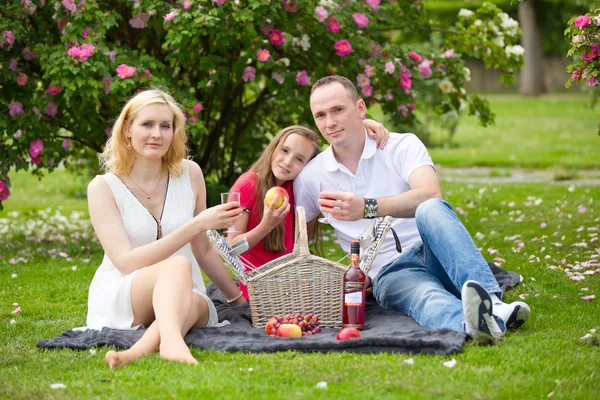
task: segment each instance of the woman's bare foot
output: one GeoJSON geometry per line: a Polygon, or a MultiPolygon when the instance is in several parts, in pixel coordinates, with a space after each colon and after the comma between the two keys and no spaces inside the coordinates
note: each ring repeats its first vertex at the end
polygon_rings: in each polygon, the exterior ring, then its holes
{"type": "Polygon", "coordinates": [[[193,365],[197,365],[198,361],[193,357],[188,346],[182,341],[179,343],[161,343],[159,352],[161,357],[166,360],[180,362],[189,364],[193,365]]]}
{"type": "Polygon", "coordinates": [[[112,351],[108,351],[105,356],[105,359],[108,365],[111,369],[126,365],[125,360],[122,359],[121,354],[120,352],[112,351]]]}

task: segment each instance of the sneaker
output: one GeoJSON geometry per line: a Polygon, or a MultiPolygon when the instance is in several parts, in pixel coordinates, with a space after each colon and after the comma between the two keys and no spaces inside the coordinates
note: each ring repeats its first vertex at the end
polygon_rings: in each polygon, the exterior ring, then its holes
{"type": "Polygon", "coordinates": [[[525,302],[517,301],[509,304],[501,302],[497,302],[493,304],[493,311],[494,315],[502,319],[507,327],[512,329],[520,326],[525,323],[528,318],[530,314],[530,310],[529,306],[525,302]]]}
{"type": "Polygon", "coordinates": [[[495,339],[500,339],[505,335],[506,327],[504,322],[501,318],[493,316],[493,306],[491,297],[485,288],[475,281],[466,281],[461,290],[463,310],[465,321],[465,330],[470,336],[474,337],[479,333],[490,336],[495,339]]]}

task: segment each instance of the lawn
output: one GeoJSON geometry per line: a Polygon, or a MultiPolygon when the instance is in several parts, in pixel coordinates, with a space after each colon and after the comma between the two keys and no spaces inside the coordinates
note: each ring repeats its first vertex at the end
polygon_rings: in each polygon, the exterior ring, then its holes
{"type": "MultiPolygon", "coordinates": [[[[155,354],[120,370],[109,370],[104,362],[105,347],[90,351],[43,351],[34,346],[38,339],[52,337],[72,327],[84,325],[88,286],[102,256],[98,244],[91,238],[86,216],[86,201],[80,196],[86,185],[66,172],[55,172],[40,182],[25,173],[12,174],[13,193],[0,217],[0,398],[372,398],[376,399],[399,398],[422,399],[436,398],[583,399],[596,398],[600,387],[600,346],[579,340],[592,329],[600,329],[600,245],[598,241],[600,187],[522,184],[466,184],[443,182],[444,195],[452,203],[486,257],[522,274],[525,282],[505,294],[509,302],[523,297],[533,310],[530,319],[522,328],[509,332],[505,339],[493,346],[477,346],[470,342],[461,353],[449,357],[401,354],[307,354],[295,352],[268,354],[225,353],[192,350],[200,364],[196,367],[164,362],[155,354]],[[451,369],[441,365],[453,357],[457,365],[451,369]],[[327,382],[327,389],[316,389],[317,382],[327,382]],[[63,383],[67,388],[51,389],[53,383],[63,383]],[[23,311],[14,314],[15,302],[23,311]],[[582,297],[591,295],[596,299],[585,301],[582,297]]],[[[333,260],[341,257],[332,240],[328,240],[326,252],[333,260]]]]}
{"type": "MultiPolygon", "coordinates": [[[[462,118],[449,148],[438,147],[434,148],[430,146],[430,154],[435,162],[444,166],[474,166],[544,168],[575,170],[600,168],[600,137],[598,133],[598,118],[600,114],[598,107],[591,109],[589,96],[582,94],[552,94],[537,98],[525,98],[515,94],[481,94],[490,101],[492,111],[496,114],[496,124],[485,128],[480,126],[475,117],[462,118]]],[[[432,142],[440,144],[444,142],[447,133],[433,127],[432,142]]],[[[375,109],[372,117],[381,118],[375,109]]],[[[388,124],[392,129],[394,124],[388,124]]]]}

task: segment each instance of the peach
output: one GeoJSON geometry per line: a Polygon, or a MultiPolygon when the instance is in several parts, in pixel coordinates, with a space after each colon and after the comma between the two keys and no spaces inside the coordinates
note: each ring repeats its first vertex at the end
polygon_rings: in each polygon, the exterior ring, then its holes
{"type": "Polygon", "coordinates": [[[282,324],[277,330],[277,336],[280,337],[302,337],[302,333],[301,329],[298,325],[292,324],[282,324]]]}
{"type": "Polygon", "coordinates": [[[336,337],[337,340],[342,340],[359,339],[361,338],[361,334],[359,330],[355,328],[343,328],[343,329],[339,331],[336,337]]]}
{"type": "Polygon", "coordinates": [[[289,199],[287,191],[283,188],[279,186],[274,186],[267,191],[265,198],[266,206],[270,206],[276,194],[279,196],[275,204],[275,208],[278,209],[284,203],[284,199],[289,199]]]}

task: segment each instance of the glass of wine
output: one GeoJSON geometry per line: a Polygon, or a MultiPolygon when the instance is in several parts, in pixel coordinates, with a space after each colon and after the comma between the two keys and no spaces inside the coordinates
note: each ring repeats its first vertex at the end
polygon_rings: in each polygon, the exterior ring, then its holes
{"type": "MultiPolygon", "coordinates": [[[[226,193],[221,193],[221,204],[225,204],[229,202],[235,202],[233,201],[240,203],[240,192],[228,192],[226,193]]],[[[236,229],[234,225],[233,225],[228,228],[228,229],[223,232],[226,233],[235,233],[240,232],[240,231],[236,229]]]]}
{"type": "MultiPolygon", "coordinates": [[[[327,192],[338,191],[339,189],[339,184],[335,182],[331,182],[325,181],[320,183],[320,192],[327,192]]],[[[330,213],[323,212],[323,217],[318,219],[319,222],[325,224],[331,224],[333,218],[330,213]]],[[[322,197],[325,199],[328,200],[334,200],[336,199],[322,197]]],[[[321,206],[327,208],[329,207],[323,206],[321,206]]]]}

